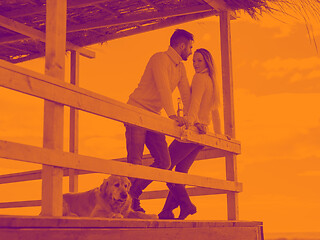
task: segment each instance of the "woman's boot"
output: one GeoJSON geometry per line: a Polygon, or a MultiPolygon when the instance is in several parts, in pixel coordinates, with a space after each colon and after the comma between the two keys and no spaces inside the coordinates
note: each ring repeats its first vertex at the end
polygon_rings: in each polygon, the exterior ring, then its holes
{"type": "Polygon", "coordinates": [[[179,205],[173,194],[169,191],[165,204],[162,210],[158,215],[159,219],[174,219],[174,215],[172,211],[179,206],[179,205]]]}
{"type": "Polygon", "coordinates": [[[196,206],[192,203],[188,194],[186,190],[184,185],[179,184],[175,184],[170,190],[173,194],[176,199],[177,199],[180,206],[180,214],[178,219],[185,219],[188,215],[192,215],[196,213],[197,211],[196,206]]]}

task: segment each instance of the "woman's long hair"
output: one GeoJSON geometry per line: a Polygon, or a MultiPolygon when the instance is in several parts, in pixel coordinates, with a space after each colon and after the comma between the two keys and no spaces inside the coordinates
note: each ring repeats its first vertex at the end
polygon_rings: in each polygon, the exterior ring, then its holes
{"type": "Polygon", "coordinates": [[[195,50],[195,54],[197,52],[201,54],[203,57],[205,61],[206,65],[208,69],[208,73],[212,81],[213,87],[213,109],[217,109],[220,105],[220,101],[219,86],[217,81],[215,68],[213,58],[210,52],[207,50],[203,48],[202,48],[195,50]]]}

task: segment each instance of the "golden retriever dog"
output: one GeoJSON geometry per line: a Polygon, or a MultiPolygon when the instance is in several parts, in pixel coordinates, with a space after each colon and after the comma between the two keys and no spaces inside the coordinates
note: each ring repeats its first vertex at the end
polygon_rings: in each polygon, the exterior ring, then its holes
{"type": "Polygon", "coordinates": [[[100,187],[85,192],[77,193],[68,193],[63,195],[63,215],[66,216],[91,217],[120,218],[129,218],[152,219],[158,219],[158,216],[154,214],[148,214],[141,212],[133,211],[131,207],[132,200],[129,194],[131,183],[127,177],[111,175],[109,178],[105,179],[100,187]]]}

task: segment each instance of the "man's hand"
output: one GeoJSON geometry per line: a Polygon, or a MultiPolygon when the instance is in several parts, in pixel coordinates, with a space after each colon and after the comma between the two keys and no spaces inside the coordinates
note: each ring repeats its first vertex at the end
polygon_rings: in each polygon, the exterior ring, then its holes
{"type": "Polygon", "coordinates": [[[207,132],[207,125],[199,123],[194,123],[194,126],[197,127],[197,128],[199,132],[199,134],[206,134],[207,132]]]}
{"type": "Polygon", "coordinates": [[[178,116],[174,115],[170,115],[169,118],[178,122],[178,126],[180,127],[187,124],[187,122],[185,118],[183,117],[178,116]]]}

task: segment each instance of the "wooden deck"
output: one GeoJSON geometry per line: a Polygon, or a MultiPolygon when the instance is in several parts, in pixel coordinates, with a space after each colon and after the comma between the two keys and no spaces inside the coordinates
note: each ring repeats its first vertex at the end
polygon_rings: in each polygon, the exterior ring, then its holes
{"type": "Polygon", "coordinates": [[[164,240],[174,239],[175,240],[192,240],[196,239],[207,240],[263,240],[262,222],[234,221],[210,221],[168,220],[151,220],[129,219],[76,218],[64,217],[46,217],[24,216],[0,216],[0,240],[24,240],[44,239],[47,240],[71,240],[75,239],[80,240],[115,240],[132,239],[137,240],[141,239],[164,240]]]}

